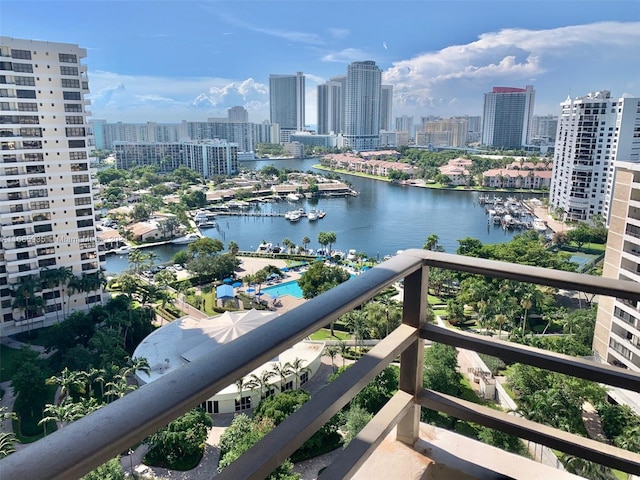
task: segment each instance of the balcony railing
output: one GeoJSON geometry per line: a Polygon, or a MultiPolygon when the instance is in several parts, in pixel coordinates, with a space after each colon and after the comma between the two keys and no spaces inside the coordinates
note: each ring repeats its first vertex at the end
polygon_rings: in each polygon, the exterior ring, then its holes
{"type": "Polygon", "coordinates": [[[319,477],[330,479],[346,478],[356,472],[389,432],[396,426],[399,441],[413,446],[418,439],[421,407],[433,409],[623,471],[640,475],[640,455],[422,388],[424,339],[459,347],[636,392],[640,391],[640,374],[630,371],[508,342],[439,327],[426,322],[428,278],[429,266],[640,301],[640,285],[635,283],[422,250],[408,250],[375,268],[282,315],[265,325],[219,348],[112,403],[0,461],[3,478],[64,479],[80,477],[155,432],[180,415],[193,408],[317,330],[358,306],[395,281],[404,278],[403,324],[332,382],[217,476],[221,480],[264,479],[357,394],[372,379],[400,355],[399,391],[319,477]]]}

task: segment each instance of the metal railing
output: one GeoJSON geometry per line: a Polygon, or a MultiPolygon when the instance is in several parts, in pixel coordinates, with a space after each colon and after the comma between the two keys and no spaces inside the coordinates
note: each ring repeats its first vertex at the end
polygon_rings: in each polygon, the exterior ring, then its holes
{"type": "Polygon", "coordinates": [[[626,451],[422,388],[424,339],[464,348],[633,391],[640,392],[640,374],[626,370],[516,344],[426,324],[428,274],[429,266],[640,301],[640,285],[629,282],[422,250],[409,250],[260,327],[69,425],[0,461],[2,478],[65,479],[80,477],[148,436],[320,328],[358,306],[395,281],[404,278],[403,324],[332,382],[216,477],[222,479],[264,479],[357,394],[370,381],[400,355],[401,362],[399,391],[322,474],[320,478],[344,478],[357,471],[386,435],[397,426],[397,439],[412,446],[418,438],[420,413],[422,406],[493,428],[631,473],[640,474],[640,456],[626,451]]]}

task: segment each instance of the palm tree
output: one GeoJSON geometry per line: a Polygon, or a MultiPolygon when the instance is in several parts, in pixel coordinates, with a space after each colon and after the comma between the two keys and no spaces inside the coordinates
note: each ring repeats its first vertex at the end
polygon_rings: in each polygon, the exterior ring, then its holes
{"type": "MultiPolygon", "coordinates": [[[[18,308],[22,313],[23,319],[27,320],[39,316],[44,305],[44,301],[42,296],[36,294],[42,289],[40,279],[32,276],[21,277],[19,285],[13,289],[15,298],[11,308],[18,308]]],[[[29,332],[31,329],[31,322],[29,322],[29,332]]]]}
{"type": "Polygon", "coordinates": [[[311,242],[310,238],[308,236],[304,236],[301,243],[302,243],[304,249],[306,254],[308,244],[312,243],[311,242]]]}
{"type": "Polygon", "coordinates": [[[300,385],[300,377],[305,373],[310,371],[310,369],[302,365],[307,361],[297,357],[292,361],[288,362],[290,367],[296,378],[296,389],[298,389],[300,385]]]}
{"type": "Polygon", "coordinates": [[[228,250],[231,254],[235,256],[238,253],[239,249],[239,245],[233,240],[229,242],[228,246],[228,250]]]}
{"type": "Polygon", "coordinates": [[[495,320],[498,325],[499,331],[498,339],[499,338],[500,339],[501,338],[502,330],[504,324],[507,320],[507,316],[503,314],[499,314],[495,316],[495,320]]]}
{"type": "Polygon", "coordinates": [[[524,310],[523,318],[522,323],[522,336],[524,339],[525,332],[527,315],[528,311],[533,305],[533,300],[531,295],[527,294],[521,299],[520,304],[524,310]]]}
{"type": "Polygon", "coordinates": [[[348,353],[349,353],[349,349],[345,341],[339,340],[338,345],[339,352],[342,358],[342,366],[344,369],[345,365],[345,358],[348,353]]]}
{"type": "Polygon", "coordinates": [[[280,377],[280,392],[284,391],[285,384],[287,376],[293,372],[289,363],[276,362],[272,366],[274,374],[280,377]]]}
{"type": "Polygon", "coordinates": [[[430,234],[427,238],[423,246],[423,249],[428,250],[435,250],[439,240],[439,236],[435,234],[430,234]]]}
{"type": "Polygon", "coordinates": [[[82,286],[83,288],[82,282],[80,278],[74,275],[72,275],[69,279],[66,290],[67,294],[67,316],[70,311],[70,298],[76,293],[82,291],[82,286]]]}
{"type": "Polygon", "coordinates": [[[254,375],[256,374],[251,374],[250,379],[246,384],[250,389],[259,388],[260,394],[260,398],[264,399],[268,396],[265,392],[270,392],[270,380],[276,375],[275,372],[267,370],[262,370],[260,376],[254,375]]]}
{"type": "Polygon", "coordinates": [[[148,254],[139,249],[135,249],[129,253],[128,258],[128,262],[132,267],[133,273],[139,274],[142,269],[142,266],[148,262],[149,258],[148,254]]]}
{"type": "Polygon", "coordinates": [[[337,347],[332,345],[333,346],[326,346],[323,353],[331,358],[332,366],[332,371],[335,372],[335,357],[336,357],[338,353],[338,349],[337,347]]]}
{"type": "Polygon", "coordinates": [[[364,338],[366,326],[366,321],[364,313],[362,310],[353,310],[345,315],[346,319],[346,323],[352,334],[354,335],[356,344],[358,346],[359,354],[362,355],[364,344],[364,338]]]}
{"type": "Polygon", "coordinates": [[[245,377],[240,377],[235,383],[236,388],[237,386],[238,392],[238,406],[240,407],[240,411],[244,409],[243,406],[247,408],[245,403],[244,405],[242,401],[243,399],[243,394],[244,388],[248,386],[248,385],[245,381],[245,377]]]}

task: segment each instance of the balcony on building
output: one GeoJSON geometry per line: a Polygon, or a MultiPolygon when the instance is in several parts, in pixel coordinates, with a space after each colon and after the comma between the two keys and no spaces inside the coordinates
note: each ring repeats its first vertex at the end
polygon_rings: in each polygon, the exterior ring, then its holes
{"type": "MultiPolygon", "coordinates": [[[[0,470],[6,478],[55,479],[78,478],[136,444],[183,413],[199,405],[219,391],[344,314],[356,308],[393,283],[404,279],[403,323],[244,454],[215,477],[220,480],[263,479],[346,404],[390,363],[400,359],[399,391],[320,475],[319,479],[458,479],[537,478],[562,479],[577,478],[566,472],[420,422],[420,409],[427,408],[508,433],[535,443],[626,472],[640,475],[640,455],[586,438],[577,436],[512,415],[421,387],[425,342],[437,342],[640,393],[640,373],[585,359],[581,359],[427,323],[427,298],[429,269],[433,267],[625,299],[640,302],[640,287],[638,283],[422,250],[407,250],[393,258],[185,365],[89,415],[0,460],[0,470]]],[[[619,355],[626,355],[627,347],[614,345],[619,355]]]]}

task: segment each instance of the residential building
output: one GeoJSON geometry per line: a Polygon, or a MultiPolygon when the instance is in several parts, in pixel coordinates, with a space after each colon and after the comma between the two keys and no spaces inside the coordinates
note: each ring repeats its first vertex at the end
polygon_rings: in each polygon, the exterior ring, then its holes
{"type": "Polygon", "coordinates": [[[457,186],[466,185],[470,185],[472,180],[469,169],[473,163],[471,159],[458,158],[449,160],[447,164],[440,167],[438,169],[440,173],[448,177],[451,185],[457,186]]]}
{"type": "Polygon", "coordinates": [[[373,61],[352,62],[348,67],[347,75],[345,101],[345,117],[344,132],[345,146],[357,151],[374,150],[379,147],[380,119],[381,85],[381,70],[373,61]]]}
{"type": "Polygon", "coordinates": [[[531,137],[528,142],[532,143],[537,139],[544,139],[551,143],[555,142],[558,123],[558,115],[534,115],[532,119],[531,137]]]}
{"type": "Polygon", "coordinates": [[[639,98],[627,98],[613,99],[608,91],[598,91],[573,99],[569,98],[561,104],[561,113],[559,117],[553,164],[554,176],[550,192],[550,207],[556,211],[561,212],[566,220],[577,221],[587,221],[594,215],[602,215],[607,219],[609,212],[609,202],[614,185],[613,170],[615,161],[625,161],[636,162],[640,161],[640,135],[637,130],[640,121],[639,98]]]}
{"type": "Polygon", "coordinates": [[[297,131],[303,131],[305,123],[305,78],[303,72],[296,72],[295,74],[289,75],[279,75],[273,74],[269,76],[270,99],[270,122],[280,125],[280,143],[288,142],[290,134],[297,131]]]}
{"type": "Polygon", "coordinates": [[[344,108],[345,102],[346,76],[338,76],[332,78],[327,82],[318,86],[317,103],[318,116],[317,123],[317,134],[342,133],[344,124],[344,108]]]}
{"type": "Polygon", "coordinates": [[[235,106],[228,109],[228,121],[232,123],[248,123],[248,111],[244,107],[240,106],[235,106]]]}
{"type": "MultiPolygon", "coordinates": [[[[640,162],[615,162],[615,186],[611,203],[608,236],[602,276],[627,281],[640,282],[640,162]]],[[[637,303],[619,298],[603,296],[598,299],[597,318],[594,335],[593,348],[600,360],[640,373],[640,314],[637,303]]],[[[640,414],[640,395],[613,389],[608,392],[617,402],[635,406],[636,411],[640,414]]],[[[640,136],[640,121],[633,127],[640,136]]]]}
{"type": "Polygon", "coordinates": [[[424,122],[422,127],[425,133],[430,134],[446,134],[442,135],[421,136],[421,143],[418,143],[418,132],[416,132],[416,144],[424,145],[431,144],[438,146],[466,147],[469,129],[469,125],[467,119],[461,118],[459,119],[454,119],[431,121],[424,122]]]}
{"type": "Polygon", "coordinates": [[[392,125],[393,114],[392,110],[393,100],[393,85],[382,85],[381,88],[380,116],[380,130],[388,131],[392,129],[392,125]]]}
{"type": "Polygon", "coordinates": [[[115,142],[114,147],[117,168],[128,169],[138,166],[152,165],[158,167],[159,172],[170,172],[181,166],[185,166],[197,172],[207,179],[217,175],[228,175],[239,172],[238,159],[238,144],[217,140],[205,140],[203,141],[187,141],[171,143],[147,143],[115,142]]]}
{"type": "Polygon", "coordinates": [[[494,87],[492,91],[484,94],[484,105],[482,131],[482,144],[503,149],[518,149],[529,142],[535,99],[535,89],[529,85],[525,88],[501,87],[494,87]]]}
{"type": "Polygon", "coordinates": [[[89,156],[94,146],[87,110],[89,89],[87,67],[80,62],[86,55],[86,50],[71,44],[0,37],[0,94],[2,98],[0,122],[1,151],[0,178],[0,235],[3,240],[0,249],[0,336],[50,325],[72,312],[87,309],[101,302],[103,293],[100,278],[100,261],[104,259],[96,239],[92,173],[89,156]],[[62,272],[62,268],[78,281],[83,275],[96,281],[91,291],[69,288],[69,277],[46,280],[44,270],[62,272]]]}
{"type": "Polygon", "coordinates": [[[400,132],[407,132],[410,138],[413,138],[413,132],[414,128],[413,123],[413,117],[411,116],[403,115],[395,118],[395,131],[400,132]]]}

